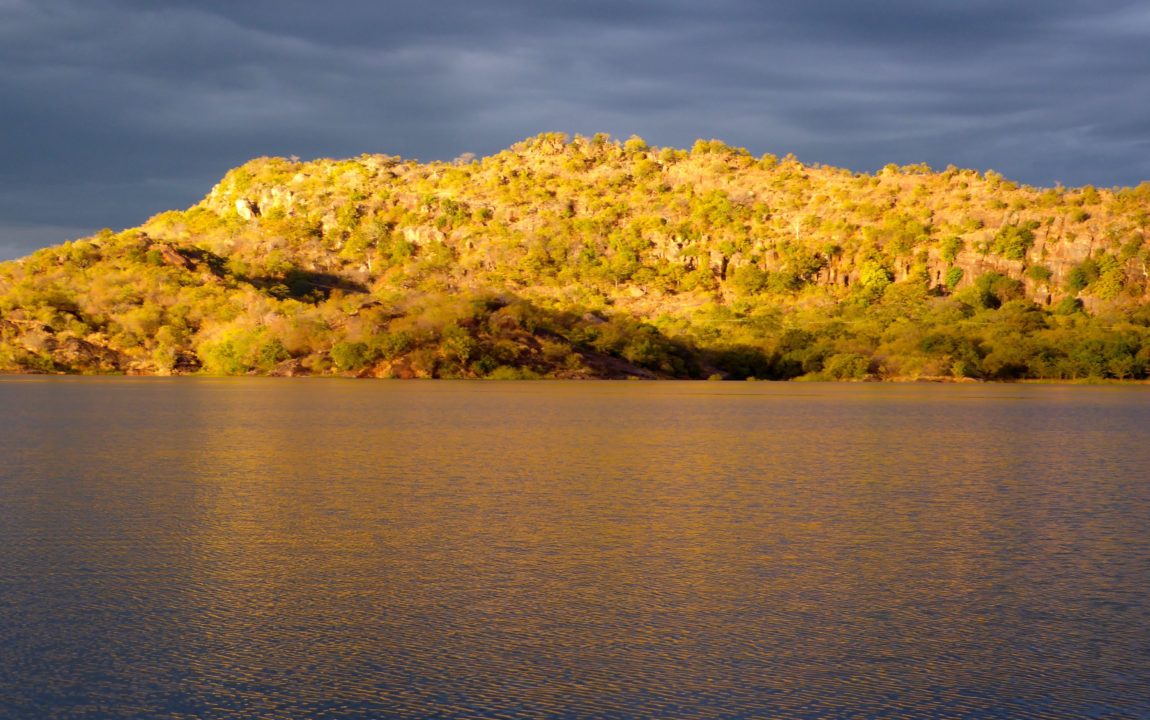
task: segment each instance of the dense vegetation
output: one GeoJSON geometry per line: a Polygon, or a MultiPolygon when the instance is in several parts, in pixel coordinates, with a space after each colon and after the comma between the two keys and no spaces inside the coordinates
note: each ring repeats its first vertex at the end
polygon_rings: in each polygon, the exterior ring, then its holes
{"type": "Polygon", "coordinates": [[[0,371],[91,373],[336,374],[407,377],[720,377],[742,378],[1145,378],[1150,371],[1150,243],[1150,184],[1123,189],[1021,187],[992,172],[888,166],[875,175],[803,165],[792,157],[755,156],[717,141],[699,141],[690,151],[649,147],[644,141],[543,134],[486,159],[422,164],[384,155],[310,162],[261,158],[232,171],[195,207],[156,216],[137,228],[67,243],[0,266],[0,371]]]}

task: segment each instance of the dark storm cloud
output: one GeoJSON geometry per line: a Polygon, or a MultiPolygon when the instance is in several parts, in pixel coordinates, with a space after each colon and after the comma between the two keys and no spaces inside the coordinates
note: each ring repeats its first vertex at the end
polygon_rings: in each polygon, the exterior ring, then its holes
{"type": "Polygon", "coordinates": [[[369,0],[165,0],[0,0],[0,258],[101,226],[133,226],[155,212],[194,203],[229,168],[257,155],[343,156],[375,151],[429,159],[492,152],[540,131],[637,133],[654,144],[688,146],[698,137],[715,137],[760,152],[794,153],[802,160],[871,171],[889,162],[991,168],[1031,184],[1133,184],[1150,177],[1146,138],[1150,137],[1150,12],[1140,3],[1121,0],[929,3],[918,0],[814,0],[440,1],[386,3],[369,0]]]}

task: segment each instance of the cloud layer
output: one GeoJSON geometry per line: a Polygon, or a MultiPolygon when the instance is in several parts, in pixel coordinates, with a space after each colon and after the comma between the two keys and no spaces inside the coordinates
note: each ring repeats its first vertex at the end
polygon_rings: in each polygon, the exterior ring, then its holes
{"type": "Polygon", "coordinates": [[[1123,0],[923,3],[919,0],[786,0],[764,3],[753,0],[585,0],[388,3],[360,0],[317,3],[306,0],[102,0],[0,0],[0,257],[11,257],[52,241],[51,232],[132,226],[155,212],[194,204],[227,169],[258,155],[341,156],[381,152],[425,159],[448,159],[464,152],[488,154],[543,130],[642,136],[654,145],[689,146],[697,137],[716,137],[758,152],[794,153],[802,160],[871,171],[889,162],[991,168],[1030,185],[1129,185],[1150,178],[1150,13],[1145,4],[1123,0]]]}

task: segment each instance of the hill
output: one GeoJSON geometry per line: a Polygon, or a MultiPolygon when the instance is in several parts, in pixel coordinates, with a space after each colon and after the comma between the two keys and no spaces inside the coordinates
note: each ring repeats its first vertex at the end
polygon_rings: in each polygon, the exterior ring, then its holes
{"type": "Polygon", "coordinates": [[[97,234],[0,265],[0,370],[9,372],[279,374],[340,374],[386,377],[642,377],[875,378],[1144,378],[1150,370],[1150,182],[1135,188],[1030,188],[991,172],[891,165],[872,175],[746,152],[717,141],[699,141],[689,150],[650,147],[637,137],[621,141],[550,133],[531,138],[491,157],[424,164],[382,154],[339,160],[256,159],[228,173],[196,207],[157,215],[135,229],[97,234]]]}

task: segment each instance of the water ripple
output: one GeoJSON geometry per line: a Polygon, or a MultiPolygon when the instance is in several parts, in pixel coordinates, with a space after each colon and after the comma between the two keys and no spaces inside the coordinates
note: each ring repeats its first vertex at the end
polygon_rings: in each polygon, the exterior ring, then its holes
{"type": "Polygon", "coordinates": [[[712,384],[513,383],[171,382],[101,379],[0,385],[0,559],[0,718],[29,718],[1150,718],[1150,500],[1150,404],[1142,388],[885,388],[712,384]]]}

